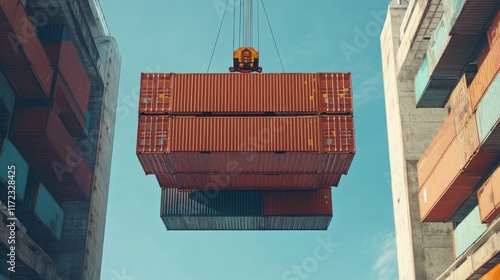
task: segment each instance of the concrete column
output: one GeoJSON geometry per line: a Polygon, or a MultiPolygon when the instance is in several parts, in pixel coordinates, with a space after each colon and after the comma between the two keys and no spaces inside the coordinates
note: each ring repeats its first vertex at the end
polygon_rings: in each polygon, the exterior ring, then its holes
{"type": "Polygon", "coordinates": [[[389,148],[391,175],[399,274],[399,279],[410,280],[436,279],[454,260],[452,237],[452,225],[448,223],[421,223],[419,214],[418,193],[419,188],[417,178],[416,164],[448,114],[446,109],[416,109],[413,88],[414,78],[418,68],[397,70],[400,64],[396,57],[399,48],[400,28],[407,9],[396,6],[391,6],[381,35],[382,55],[389,148]]]}

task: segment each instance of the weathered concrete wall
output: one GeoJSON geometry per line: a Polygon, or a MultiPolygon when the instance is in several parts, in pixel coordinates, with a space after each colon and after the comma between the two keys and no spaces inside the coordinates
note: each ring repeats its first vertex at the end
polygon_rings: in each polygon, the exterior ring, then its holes
{"type": "MultiPolygon", "coordinates": [[[[447,115],[447,109],[416,109],[413,88],[413,80],[418,69],[417,62],[401,63],[398,59],[401,52],[400,47],[401,30],[401,24],[405,18],[406,8],[393,3],[390,7],[381,37],[387,124],[388,128],[389,153],[390,161],[397,249],[398,257],[399,279],[412,280],[435,279],[454,261],[451,235],[452,229],[452,224],[440,224],[420,223],[418,197],[418,186],[416,164],[447,115]],[[408,65],[399,70],[400,65],[408,65]]],[[[408,52],[409,46],[405,43],[403,52],[408,52]]],[[[405,30],[415,32],[414,28],[410,26],[405,30]]]]}
{"type": "Polygon", "coordinates": [[[113,145],[115,123],[121,60],[116,41],[111,37],[101,37],[96,40],[104,64],[107,64],[106,71],[102,73],[105,78],[104,93],[102,97],[102,107],[100,121],[96,163],[94,170],[94,178],[89,217],[88,224],[88,232],[86,244],[86,253],[84,259],[84,269],[81,279],[99,279],[101,272],[101,267],[107,204],[108,199],[109,183],[113,145]]]}

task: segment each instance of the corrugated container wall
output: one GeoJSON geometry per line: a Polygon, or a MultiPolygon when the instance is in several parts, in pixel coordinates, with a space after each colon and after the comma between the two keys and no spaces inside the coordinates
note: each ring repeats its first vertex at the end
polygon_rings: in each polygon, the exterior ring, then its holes
{"type": "Polygon", "coordinates": [[[168,230],[327,230],[332,216],[332,206],[324,201],[331,203],[331,193],[329,188],[319,191],[289,191],[274,192],[251,190],[253,191],[220,191],[215,193],[198,191],[190,192],[173,189],[162,189],[161,216],[168,230]],[[279,204],[271,205],[275,201],[279,199],[279,204]],[[296,200],[300,200],[302,205],[297,205],[296,200]],[[280,193],[284,195],[280,198],[280,193]]]}
{"type": "Polygon", "coordinates": [[[487,230],[488,226],[481,223],[479,211],[479,207],[476,206],[472,211],[456,228],[453,233],[454,241],[455,255],[457,258],[461,255],[487,230]]]}
{"type": "Polygon", "coordinates": [[[481,219],[483,223],[488,223],[494,220],[500,213],[500,168],[497,167],[496,171],[492,173],[492,174],[477,192],[479,206],[481,219]]]}
{"type": "Polygon", "coordinates": [[[479,147],[479,138],[475,115],[473,113],[470,96],[467,86],[466,75],[463,75],[453,92],[450,98],[450,103],[454,121],[454,125],[456,134],[462,154],[461,161],[461,165],[465,167],[469,160],[479,147]]]}
{"type": "Polygon", "coordinates": [[[496,266],[483,276],[479,279],[482,280],[496,280],[500,279],[500,264],[497,264],[496,266]]]}
{"type": "Polygon", "coordinates": [[[481,65],[479,65],[478,71],[475,77],[469,87],[471,97],[472,107],[476,109],[480,101],[486,92],[490,84],[498,72],[500,68],[500,43],[497,42],[494,46],[484,47],[487,52],[484,56],[485,56],[484,60],[481,65]]]}
{"type": "Polygon", "coordinates": [[[296,117],[179,117],[157,116],[140,116],[137,143],[137,154],[145,171],[150,174],[167,173],[208,173],[212,172],[233,173],[292,173],[329,172],[346,174],[355,152],[354,125],[352,116],[318,116],[296,117]]]}
{"type": "Polygon", "coordinates": [[[58,200],[87,200],[90,194],[91,181],[92,173],[85,160],[79,151],[71,136],[67,131],[56,113],[51,108],[41,107],[19,107],[14,110],[12,121],[12,125],[10,133],[10,138],[27,160],[46,185],[54,194],[58,200]]]}
{"type": "Polygon", "coordinates": [[[85,115],[87,111],[91,86],[91,82],[81,61],[76,47],[72,41],[63,41],[59,42],[44,42],[43,46],[54,69],[60,74],[67,85],[70,91],[68,92],[67,99],[70,104],[75,103],[76,106],[75,110],[85,115]]]}
{"type": "Polygon", "coordinates": [[[422,186],[419,192],[420,209],[421,219],[424,222],[443,222],[447,221],[461,204],[472,192],[477,182],[481,179],[481,175],[466,174],[462,171],[460,147],[456,138],[455,138],[442,157],[429,177],[422,186]]]}
{"type": "Polygon", "coordinates": [[[483,148],[492,151],[496,151],[500,152],[500,112],[500,74],[498,74],[493,81],[487,90],[476,111],[477,124],[479,133],[479,140],[483,148]]]}
{"type": "Polygon", "coordinates": [[[27,191],[26,200],[21,206],[17,208],[16,215],[27,228],[30,236],[36,239],[53,239],[58,240],[61,238],[64,218],[64,212],[62,207],[57,202],[47,188],[37,180],[31,180],[27,191]]]}
{"type": "Polygon", "coordinates": [[[12,83],[12,85],[19,96],[25,98],[45,98],[49,97],[53,73],[46,55],[40,42],[37,36],[28,36],[25,34],[36,34],[35,28],[31,23],[20,1],[16,0],[10,1],[1,1],[0,6],[2,13],[0,13],[0,58],[5,75],[12,83]],[[16,42],[16,44],[11,43],[16,42]]]}
{"type": "Polygon", "coordinates": [[[310,174],[306,173],[296,174],[298,173],[276,174],[247,174],[193,173],[184,173],[180,174],[156,174],[160,187],[167,188],[190,189],[200,189],[210,187],[215,187],[227,189],[294,189],[315,188],[337,186],[341,177],[341,173],[314,173],[310,174]]]}
{"type": "Polygon", "coordinates": [[[451,113],[444,122],[432,141],[431,142],[424,153],[421,157],[417,164],[418,177],[419,187],[421,188],[435,168],[437,164],[454,139],[455,139],[454,118],[451,113]]]}
{"type": "Polygon", "coordinates": [[[153,114],[200,114],[204,113],[223,114],[262,114],[266,113],[289,114],[347,113],[352,113],[352,90],[350,73],[276,74],[243,75],[233,74],[185,74],[163,73],[142,73],[141,80],[139,112],[153,114]]]}
{"type": "Polygon", "coordinates": [[[0,155],[0,180],[6,187],[14,185],[15,187],[16,197],[22,201],[24,198],[26,190],[26,186],[28,178],[29,165],[23,157],[9,139],[5,139],[0,155]]]}
{"type": "Polygon", "coordinates": [[[490,46],[492,46],[496,44],[498,44],[498,40],[500,39],[500,11],[498,12],[497,12],[496,16],[493,21],[488,30],[487,34],[488,38],[488,42],[490,46]]]}

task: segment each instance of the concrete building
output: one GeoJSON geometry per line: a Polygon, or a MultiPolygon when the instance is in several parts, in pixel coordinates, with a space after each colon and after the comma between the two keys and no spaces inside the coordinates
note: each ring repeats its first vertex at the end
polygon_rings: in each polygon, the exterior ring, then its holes
{"type": "MultiPolygon", "coordinates": [[[[116,41],[110,34],[98,0],[10,0],[0,2],[0,36],[0,68],[2,76],[0,101],[0,146],[4,152],[0,152],[0,161],[4,159],[5,166],[16,165],[10,161],[19,162],[16,177],[0,179],[1,200],[0,245],[0,279],[100,279],[101,265],[117,102],[121,59],[116,41]],[[77,147],[73,154],[57,154],[58,147],[54,147],[55,155],[50,154],[52,164],[44,164],[41,157],[34,157],[35,152],[50,157],[35,148],[30,153],[29,138],[23,138],[24,128],[14,127],[13,122],[23,117],[17,113],[21,110],[34,111],[43,108],[56,113],[55,117],[49,113],[49,122],[55,118],[55,124],[63,123],[67,130],[59,130],[53,139],[49,127],[43,137],[57,142],[67,134],[72,142],[65,147],[77,147]],[[83,161],[90,170],[83,198],[66,197],[69,186],[57,186],[47,179],[44,170],[54,168],[53,156],[59,156],[65,165],[60,166],[65,172],[74,174],[83,161]],[[68,93],[74,85],[76,89],[87,78],[90,82],[89,91],[83,99],[84,128],[75,133],[71,132],[72,109],[64,109],[67,105],[57,97],[58,79],[65,74],[68,87],[60,99],[71,102],[68,93]],[[61,44],[57,43],[61,65],[55,67],[51,59],[50,65],[40,65],[38,60],[44,49],[48,58],[52,59],[47,47],[51,37],[69,43],[76,51],[75,60],[64,61],[61,44]],[[35,85],[44,84],[44,77],[40,78],[40,73],[33,73],[44,67],[48,68],[54,80],[47,79],[49,90],[44,98],[28,98],[24,89],[29,77],[37,77],[35,85]],[[70,65],[69,73],[81,65],[85,75],[75,77],[65,72],[63,64],[70,65]],[[41,189],[49,199],[44,202],[56,206],[59,215],[55,216],[49,206],[41,204],[41,189]],[[13,198],[6,195],[13,183],[16,183],[15,208],[13,198]],[[38,178],[35,188],[38,194],[30,194],[31,176],[38,178]],[[27,185],[23,199],[17,198],[25,181],[27,185]],[[7,145],[16,148],[16,155],[9,157],[7,145]],[[18,61],[32,66],[27,68],[17,65],[18,61]],[[26,170],[20,170],[24,161],[28,164],[26,170]],[[42,230],[53,234],[48,237],[42,234],[42,230]],[[68,161],[76,159],[77,164],[71,165],[68,161]],[[15,236],[15,244],[10,240],[9,236],[15,236]],[[29,53],[38,51],[34,57],[29,53]]],[[[82,99],[75,90],[71,96],[82,99]]],[[[63,173],[58,183],[66,180],[63,173]]],[[[75,184],[84,184],[76,179],[75,184]]],[[[7,168],[1,172],[7,174],[7,168]]]]}
{"type": "MultiPolygon", "coordinates": [[[[422,190],[424,182],[419,182],[420,168],[419,164],[429,146],[447,118],[456,110],[448,100],[461,83],[467,84],[465,90],[471,90],[471,83],[481,75],[481,64],[492,45],[488,31],[495,22],[500,5],[498,0],[395,0],[390,3],[381,38],[383,72],[391,174],[399,275],[399,279],[407,280],[440,279],[444,280],[479,279],[500,262],[500,221],[498,217],[487,223],[480,222],[477,192],[495,169],[500,158],[500,140],[491,145],[494,134],[498,135],[498,117],[494,123],[490,138],[482,141],[472,157],[478,158],[488,143],[489,145],[488,161],[467,187],[467,191],[450,203],[457,206],[447,206],[438,211],[449,212],[440,222],[421,222],[430,218],[421,213],[427,213],[419,199],[427,202],[428,190],[444,187],[429,183],[426,190],[422,190]]],[[[447,202],[443,196],[430,211],[447,202]]],[[[451,188],[444,191],[451,196],[459,192],[451,188]]],[[[498,89],[489,96],[500,96],[498,89]]],[[[458,176],[468,171],[466,165],[458,176]]],[[[473,114],[475,119],[479,109],[473,114]]],[[[444,173],[435,176],[445,177],[444,173]]]]}

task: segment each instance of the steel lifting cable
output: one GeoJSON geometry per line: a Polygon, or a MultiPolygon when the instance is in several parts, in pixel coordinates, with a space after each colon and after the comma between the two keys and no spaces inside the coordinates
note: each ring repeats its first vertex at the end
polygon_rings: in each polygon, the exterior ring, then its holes
{"type": "Polygon", "coordinates": [[[243,0],[240,0],[240,16],[239,20],[240,24],[238,29],[240,30],[239,34],[238,35],[238,46],[241,46],[241,40],[242,34],[241,30],[243,27],[243,7],[242,7],[243,5],[241,1],[243,0]]]}
{"type": "Polygon", "coordinates": [[[257,18],[257,45],[258,43],[257,47],[257,51],[260,51],[260,26],[259,9],[259,3],[257,0],[257,6],[256,10],[257,18]]]}
{"type": "Polygon", "coordinates": [[[207,72],[208,74],[211,64],[214,54],[219,37],[222,26],[226,12],[229,1],[230,0],[227,0],[223,14],[219,28],[214,45],[210,59],[209,64],[207,68],[207,72]]]}
{"type": "Polygon", "coordinates": [[[285,72],[282,61],[278,48],[276,42],[271,26],[267,13],[265,6],[263,2],[263,0],[261,0],[261,5],[262,3],[263,8],[266,18],[268,24],[272,37],[274,43],[278,56],[283,72],[285,72]]]}
{"type": "Polygon", "coordinates": [[[233,0],[233,33],[232,37],[233,43],[232,50],[230,51],[234,51],[235,47],[235,34],[236,18],[236,0],[233,0]]]}

